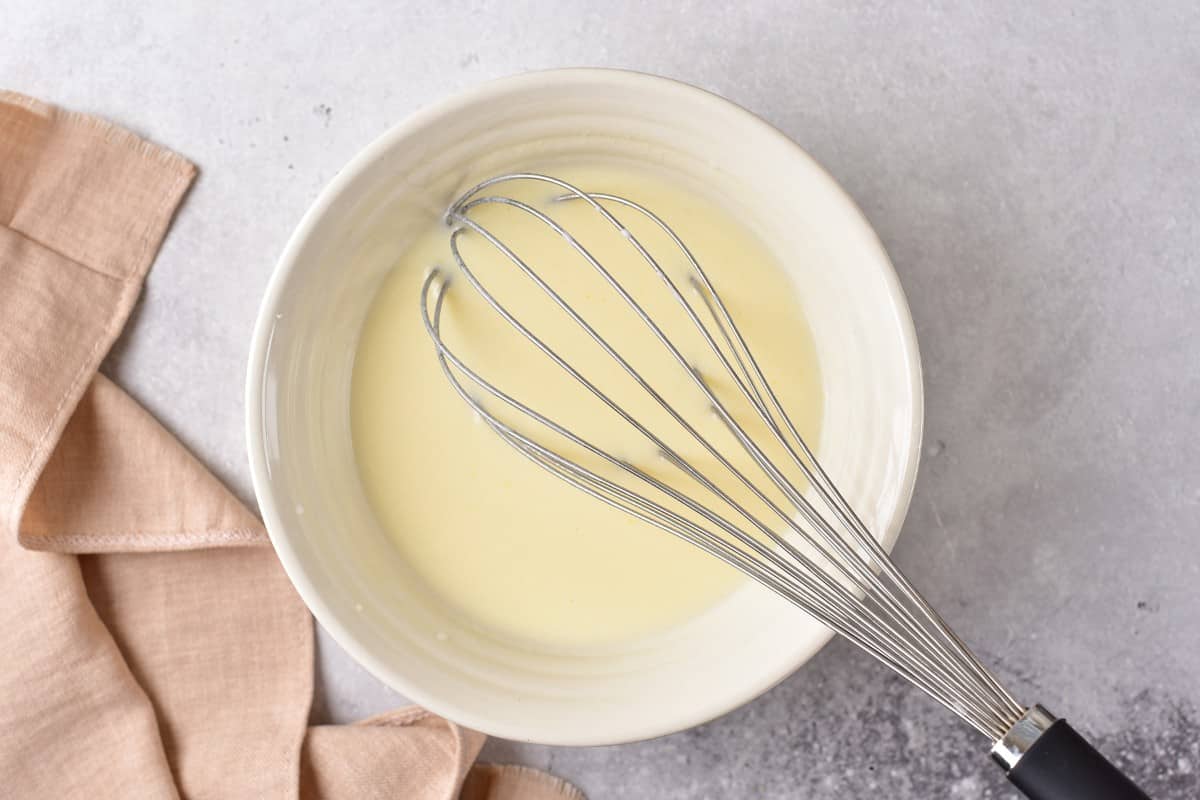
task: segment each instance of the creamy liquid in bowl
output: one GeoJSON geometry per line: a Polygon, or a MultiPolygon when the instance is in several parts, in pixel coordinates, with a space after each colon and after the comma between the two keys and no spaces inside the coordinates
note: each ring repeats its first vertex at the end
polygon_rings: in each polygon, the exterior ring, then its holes
{"type": "MultiPolygon", "coordinates": [[[[745,580],[738,572],[692,546],[599,502],[531,463],[480,422],[444,376],[420,316],[420,287],[434,265],[453,276],[442,318],[446,341],[468,364],[506,391],[618,456],[707,502],[710,497],[663,458],[658,450],[528,343],[483,302],[453,264],[447,227],[438,225],[408,244],[379,291],[362,329],[353,372],[351,423],[360,476],[374,512],[408,563],[446,605],[479,629],[547,646],[576,648],[614,645],[679,624],[706,610],[745,580]]],[[[763,244],[731,214],[658,176],[624,169],[579,166],[552,172],[586,191],[616,193],[643,203],[673,227],[711,278],[802,435],[815,444],[822,416],[821,380],[814,348],[794,284],[763,244]]],[[[760,486],[769,485],[710,408],[691,378],[595,270],[559,237],[528,214],[491,204],[471,215],[501,238],[569,302],[702,433],[760,486]]],[[[690,437],[508,259],[476,233],[458,240],[470,269],[514,315],[681,454],[777,530],[781,523],[690,437]]],[[[768,441],[766,430],[734,392],[718,361],[658,276],[611,224],[581,201],[554,202],[555,188],[542,182],[495,186],[494,193],[518,197],[549,213],[613,273],[670,337],[756,440],[768,441]]],[[[650,251],[703,315],[704,302],[690,286],[687,260],[652,223],[631,211],[610,208],[650,251]]],[[[574,457],[577,451],[528,423],[520,429],[574,457]]],[[[589,457],[587,464],[615,480],[620,472],[589,457]]],[[[507,420],[518,419],[494,401],[487,404],[507,420]]],[[[737,514],[715,500],[712,506],[733,520],[737,514]]]]}

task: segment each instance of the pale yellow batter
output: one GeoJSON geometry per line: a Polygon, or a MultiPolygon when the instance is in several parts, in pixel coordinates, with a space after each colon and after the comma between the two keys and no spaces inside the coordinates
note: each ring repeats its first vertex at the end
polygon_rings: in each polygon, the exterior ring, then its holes
{"type": "MultiPolygon", "coordinates": [[[[433,265],[454,274],[447,229],[439,226],[408,246],[380,290],[362,330],[354,371],[351,410],[355,450],[363,483],[378,518],[417,573],[458,613],[485,630],[553,646],[603,646],[669,627],[703,611],[743,580],[739,573],[683,542],[603,505],[530,463],[482,424],[446,381],[420,319],[420,284],[433,265]]],[[[640,201],[665,219],[691,248],[724,299],[802,434],[815,445],[821,414],[820,378],[813,345],[792,284],[763,245],[725,211],[654,176],[597,166],[553,170],[554,174],[587,190],[618,194],[640,201]]],[[[520,337],[456,274],[443,313],[446,341],[470,365],[510,393],[616,454],[699,497],[704,495],[646,441],[520,337]]],[[[533,218],[508,208],[489,206],[473,214],[531,265],[704,434],[749,472],[753,468],[686,373],[588,263],[533,218]]],[[[531,329],[680,452],[767,520],[772,517],[517,268],[477,234],[460,239],[463,255],[478,278],[531,329]]],[[[759,440],[768,439],[747,405],[735,400],[718,362],[658,278],[629,243],[583,203],[554,203],[552,186],[524,183],[495,189],[533,202],[561,223],[629,289],[759,440]]],[[[703,312],[703,302],[688,286],[686,261],[656,228],[635,213],[613,209],[703,312]]],[[[524,424],[542,443],[561,445],[553,436],[524,424]]]]}

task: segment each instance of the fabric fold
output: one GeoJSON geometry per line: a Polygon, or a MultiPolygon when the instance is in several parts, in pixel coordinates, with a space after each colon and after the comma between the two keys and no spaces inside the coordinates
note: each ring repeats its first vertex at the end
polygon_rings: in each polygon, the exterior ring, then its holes
{"type": "Polygon", "coordinates": [[[71,416],[27,503],[19,527],[19,541],[25,548],[79,553],[142,552],[269,544],[260,522],[206,469],[144,409],[104,375],[97,375],[71,416]],[[115,496],[124,499],[118,504],[111,501],[115,496]]]}
{"type": "Polygon", "coordinates": [[[408,708],[370,718],[351,725],[317,726],[311,729],[305,743],[305,756],[301,782],[301,800],[383,800],[416,797],[458,797],[467,770],[483,745],[484,735],[461,728],[419,708],[408,708]],[[380,771],[380,763],[412,765],[408,770],[380,771]],[[457,765],[447,770],[444,765],[457,765]]]}
{"type": "Polygon", "coordinates": [[[468,781],[470,800],[581,798],[578,792],[560,781],[524,768],[470,768],[484,737],[415,708],[352,725],[306,728],[312,689],[312,619],[288,582],[257,518],[139,405],[96,370],[129,315],[151,261],[196,170],[187,160],[103,121],[57,109],[27,97],[0,91],[0,630],[0,772],[4,795],[19,798],[297,798],[384,797],[453,800],[468,781]]]}

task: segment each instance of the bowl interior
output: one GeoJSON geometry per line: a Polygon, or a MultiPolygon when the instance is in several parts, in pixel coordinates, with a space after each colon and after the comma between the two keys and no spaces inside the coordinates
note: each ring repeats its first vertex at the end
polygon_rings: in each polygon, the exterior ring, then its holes
{"type": "Polygon", "coordinates": [[[833,181],[790,141],[745,111],[701,90],[650,76],[599,70],[573,70],[528,75],[489,84],[416,115],[362,152],[322,194],[289,243],[263,303],[252,353],[248,389],[248,434],[255,485],[265,521],[286,570],[321,623],[368,669],[418,703],[487,734],[552,744],[604,744],[639,739],[680,730],[730,710],[780,681],[828,640],[827,630],[769,592],[749,584],[700,617],[658,636],[601,649],[567,651],[498,639],[451,615],[423,588],[376,522],[359,483],[350,437],[349,388],[358,333],[375,291],[406,242],[438,218],[454,195],[481,177],[518,169],[551,169],[555,161],[616,161],[653,168],[725,205],[756,231],[791,275],[813,332],[823,374],[826,418],[817,451],[827,470],[873,530],[889,547],[899,532],[915,475],[922,414],[919,365],[909,312],[885,253],[860,213],[833,181]]]}

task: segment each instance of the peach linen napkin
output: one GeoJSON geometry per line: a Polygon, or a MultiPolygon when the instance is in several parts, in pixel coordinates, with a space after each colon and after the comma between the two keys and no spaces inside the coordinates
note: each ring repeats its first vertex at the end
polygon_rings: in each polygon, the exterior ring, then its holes
{"type": "Polygon", "coordinates": [[[384,798],[402,800],[582,800],[578,790],[541,772],[519,767],[471,766],[485,737],[413,707],[349,725],[308,727],[313,655],[313,622],[277,562],[260,522],[136,402],[96,370],[130,312],[170,220],[196,171],[185,159],[100,120],[54,108],[24,96],[0,92],[0,636],[0,796],[11,798],[384,798]]]}

